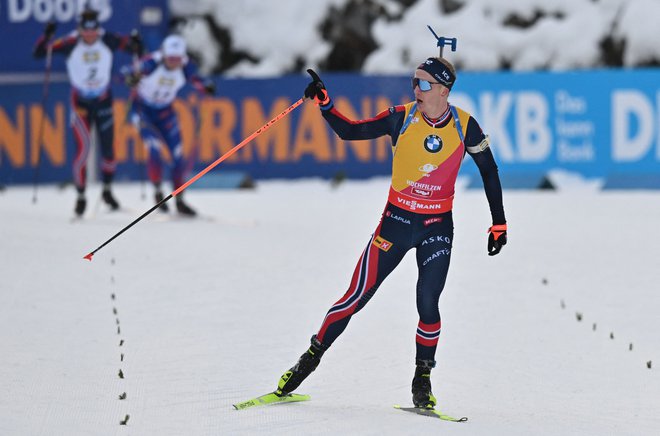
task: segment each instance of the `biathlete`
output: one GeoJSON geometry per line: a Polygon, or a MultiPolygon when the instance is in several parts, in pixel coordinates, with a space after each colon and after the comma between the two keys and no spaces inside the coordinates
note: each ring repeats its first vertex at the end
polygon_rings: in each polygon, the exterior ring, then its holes
{"type": "Polygon", "coordinates": [[[311,345],[294,366],[281,376],[275,393],[281,396],[294,391],[319,364],[322,356],[346,328],[352,316],[362,309],[375,293],[382,282],[394,269],[410,249],[415,248],[418,271],[416,302],[419,318],[416,333],[416,355],[414,376],[412,380],[412,397],[415,407],[432,408],[437,404],[432,392],[430,374],[436,364],[435,355],[441,328],[441,321],[438,303],[447,277],[453,242],[452,205],[457,175],[465,154],[469,154],[480,169],[493,223],[488,230],[488,255],[496,255],[507,242],[507,229],[497,165],[489,146],[489,141],[477,122],[470,114],[448,102],[449,93],[456,79],[455,69],[449,61],[441,57],[427,59],[416,68],[412,82],[415,101],[403,105],[391,107],[370,119],[355,121],[348,119],[337,110],[317,74],[308,70],[313,79],[303,94],[319,103],[322,115],[342,140],[365,140],[389,135],[392,141],[393,161],[389,197],[379,223],[357,263],[348,290],[328,311],[317,333],[312,336],[311,345]]]}
{"type": "MultiPolygon", "coordinates": [[[[173,104],[179,90],[187,83],[191,83],[196,90],[209,94],[215,94],[215,84],[211,80],[202,78],[197,74],[196,67],[189,60],[186,54],[186,45],[184,39],[177,35],[169,35],[163,42],[160,49],[141,60],[137,65],[124,67],[122,71],[129,86],[136,87],[136,92],[133,108],[138,117],[137,123],[145,145],[148,149],[148,176],[155,189],[155,199],[158,203],[164,198],[161,186],[163,163],[161,153],[161,142],[166,144],[172,159],[172,169],[171,174],[174,191],[183,184],[188,161],[184,158],[180,128],[173,104]]],[[[197,213],[184,202],[182,192],[175,197],[177,210],[181,215],[193,216],[197,213]]],[[[165,202],[159,207],[164,211],[169,210],[165,202]]]]}
{"type": "Polygon", "coordinates": [[[71,124],[77,145],[77,149],[73,163],[73,178],[78,194],[74,211],[79,217],[84,213],[86,206],[85,194],[87,178],[87,162],[91,144],[91,126],[95,123],[101,150],[101,169],[103,186],[102,197],[105,203],[113,210],[119,209],[119,204],[112,194],[111,185],[115,172],[113,98],[110,87],[113,62],[113,52],[117,50],[138,54],[142,52],[142,42],[136,31],[129,36],[107,32],[100,26],[97,10],[85,9],[80,15],[77,29],[68,35],[51,42],[57,26],[53,21],[47,24],[43,35],[38,39],[33,53],[36,58],[45,57],[49,51],[66,56],[66,66],[71,86],[71,124]]]}

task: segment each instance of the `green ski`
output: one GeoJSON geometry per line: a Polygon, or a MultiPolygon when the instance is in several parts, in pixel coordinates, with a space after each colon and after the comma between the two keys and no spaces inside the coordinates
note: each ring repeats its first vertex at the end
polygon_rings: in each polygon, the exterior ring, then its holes
{"type": "Polygon", "coordinates": [[[432,408],[403,407],[399,405],[394,405],[395,408],[404,411],[414,413],[425,416],[433,417],[438,418],[442,420],[454,422],[464,422],[469,419],[466,417],[456,418],[452,417],[432,408]]]}
{"type": "Polygon", "coordinates": [[[242,410],[247,408],[282,403],[307,401],[312,398],[308,395],[292,393],[283,395],[279,395],[273,392],[232,405],[237,410],[242,410]]]}

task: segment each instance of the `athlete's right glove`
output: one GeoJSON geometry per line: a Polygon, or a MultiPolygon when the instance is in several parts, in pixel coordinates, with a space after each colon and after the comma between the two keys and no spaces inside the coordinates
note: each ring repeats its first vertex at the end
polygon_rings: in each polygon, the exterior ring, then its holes
{"type": "Polygon", "coordinates": [[[488,252],[489,256],[493,256],[498,254],[503,246],[507,243],[507,224],[492,225],[488,230],[489,235],[488,240],[488,252]]]}
{"type": "Polygon", "coordinates": [[[137,29],[133,29],[130,34],[129,45],[130,52],[135,55],[140,56],[142,55],[144,50],[144,46],[140,35],[137,29]]]}
{"type": "Polygon", "coordinates": [[[312,82],[309,83],[305,89],[304,93],[304,97],[314,100],[317,104],[321,105],[325,105],[330,102],[330,98],[324,85],[317,73],[310,69],[306,70],[312,78],[312,82]]]}
{"type": "Polygon", "coordinates": [[[57,25],[55,21],[49,21],[46,25],[44,29],[44,36],[46,40],[50,40],[54,36],[56,29],[57,25]]]}

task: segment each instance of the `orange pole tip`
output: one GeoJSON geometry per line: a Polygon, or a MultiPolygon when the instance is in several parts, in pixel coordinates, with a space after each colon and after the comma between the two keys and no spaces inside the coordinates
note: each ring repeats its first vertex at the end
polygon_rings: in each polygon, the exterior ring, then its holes
{"type": "Polygon", "coordinates": [[[90,253],[83,257],[85,258],[82,258],[91,262],[92,260],[93,253],[90,253]]]}

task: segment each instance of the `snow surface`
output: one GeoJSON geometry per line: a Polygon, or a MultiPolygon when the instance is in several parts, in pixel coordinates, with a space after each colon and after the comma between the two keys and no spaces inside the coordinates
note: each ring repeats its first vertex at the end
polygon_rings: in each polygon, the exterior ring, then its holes
{"type": "Polygon", "coordinates": [[[72,188],[40,187],[37,205],[31,203],[31,188],[13,188],[0,192],[0,280],[0,338],[4,355],[0,362],[0,435],[198,435],[307,434],[412,435],[443,433],[449,435],[660,435],[660,366],[658,266],[660,195],[654,192],[602,192],[592,189],[553,192],[505,191],[505,205],[509,222],[509,243],[496,258],[486,255],[486,229],[490,223],[485,195],[479,190],[458,190],[455,205],[455,242],[450,276],[440,302],[443,328],[432,382],[443,412],[470,418],[462,425],[402,413],[391,405],[409,404],[417,321],[414,293],[416,266],[410,253],[324,357],[322,364],[298,390],[312,395],[312,401],[235,412],[231,404],[274,389],[280,374],[291,366],[307,346],[330,305],[344,292],[356,261],[377,222],[387,194],[388,181],[382,178],[345,183],[334,189],[321,180],[261,182],[254,191],[188,190],[186,199],[202,213],[200,220],[170,219],[154,213],[97,253],[90,264],[81,258],[150,207],[150,201],[141,200],[139,184],[117,184],[116,195],[129,211],[111,213],[98,203],[99,186],[90,187],[88,217],[81,222],[70,223],[75,194],[72,188]],[[129,414],[127,426],[118,425],[129,414]]]}
{"type": "MultiPolygon", "coordinates": [[[[601,67],[600,45],[607,36],[622,44],[624,66],[631,67],[660,59],[660,46],[657,42],[657,19],[660,15],[660,2],[656,0],[496,0],[458,0],[454,3],[464,5],[455,12],[445,14],[441,0],[418,0],[405,10],[401,19],[378,18],[372,27],[372,34],[379,47],[367,57],[361,72],[377,74],[406,74],[422,60],[437,53],[433,37],[426,26],[431,25],[441,36],[458,37],[458,50],[454,54],[445,50],[445,55],[464,70],[483,71],[500,69],[504,59],[513,70],[564,70],[601,67]],[[531,22],[538,14],[542,15],[528,27],[517,27],[506,24],[507,18],[515,16],[531,22]]],[[[297,60],[302,60],[306,68],[316,68],[332,47],[322,38],[319,27],[332,8],[343,8],[349,0],[317,0],[312,3],[305,0],[288,0],[284,2],[265,2],[261,0],[244,0],[237,2],[210,0],[170,0],[172,15],[179,16],[212,15],[218,24],[228,29],[234,42],[234,48],[251,54],[258,59],[257,65],[245,60],[224,73],[231,77],[263,77],[280,75],[294,69],[297,60]]],[[[208,72],[214,64],[207,52],[215,44],[209,37],[206,22],[192,18],[189,25],[181,29],[191,49],[204,55],[202,70],[208,72]]],[[[393,0],[372,0],[393,15],[402,9],[400,4],[393,0]]]]}

